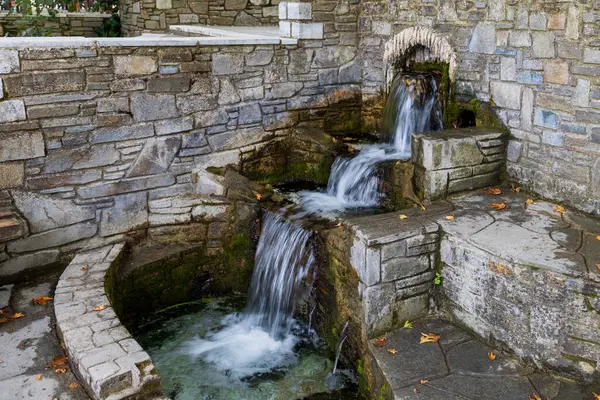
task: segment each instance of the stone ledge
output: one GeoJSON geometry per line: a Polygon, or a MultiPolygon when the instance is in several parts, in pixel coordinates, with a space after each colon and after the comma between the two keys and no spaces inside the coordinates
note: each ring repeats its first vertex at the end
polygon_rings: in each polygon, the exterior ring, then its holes
{"type": "Polygon", "coordinates": [[[115,400],[133,397],[143,399],[160,396],[160,378],[156,372],[149,356],[120,322],[105,293],[104,284],[106,273],[123,250],[124,244],[120,243],[77,254],[61,275],[55,292],[54,305],[58,332],[64,344],[72,368],[91,397],[97,400],[110,398],[115,400]]]}

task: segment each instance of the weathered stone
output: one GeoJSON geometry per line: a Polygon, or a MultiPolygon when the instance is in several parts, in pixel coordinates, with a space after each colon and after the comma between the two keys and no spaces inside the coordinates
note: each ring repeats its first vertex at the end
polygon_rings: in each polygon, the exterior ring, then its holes
{"type": "Polygon", "coordinates": [[[565,38],[574,40],[579,38],[580,28],[579,8],[575,5],[571,5],[568,9],[566,25],[565,38]]]}
{"type": "Polygon", "coordinates": [[[137,125],[98,129],[91,134],[90,141],[91,144],[103,143],[143,138],[153,136],[154,134],[154,126],[150,123],[143,123],[137,125]]]}
{"type": "Polygon", "coordinates": [[[234,21],[233,26],[260,26],[261,24],[260,20],[244,11],[240,11],[236,17],[234,21]]]}
{"type": "Polygon", "coordinates": [[[174,136],[175,137],[157,138],[153,138],[146,141],[144,147],[126,175],[128,177],[134,177],[138,176],[160,174],[166,172],[170,166],[181,145],[181,141],[180,137],[174,136]]]}
{"type": "Polygon", "coordinates": [[[533,116],[534,98],[534,94],[532,88],[524,88],[522,98],[521,121],[521,127],[523,130],[530,131],[533,126],[533,116]]]}
{"type": "Polygon", "coordinates": [[[268,65],[272,61],[274,53],[272,50],[256,50],[246,56],[246,64],[249,66],[259,66],[268,65]]]}
{"type": "Polygon", "coordinates": [[[342,66],[339,71],[338,77],[339,83],[360,83],[362,79],[362,68],[359,64],[355,62],[342,66]]]}
{"type": "Polygon", "coordinates": [[[348,63],[354,59],[356,55],[356,50],[351,47],[346,46],[342,47],[325,47],[317,49],[313,62],[313,68],[331,68],[340,66],[348,63]]]}
{"type": "Polygon", "coordinates": [[[17,162],[10,163],[0,163],[0,189],[4,189],[15,188],[23,186],[24,172],[24,167],[23,163],[17,162]]]}
{"type": "Polygon", "coordinates": [[[9,243],[7,247],[8,251],[12,253],[21,253],[45,249],[59,246],[94,236],[97,230],[97,225],[95,221],[89,221],[51,230],[37,234],[32,235],[26,238],[9,243]]]}
{"type": "Polygon", "coordinates": [[[45,154],[44,138],[40,132],[35,132],[25,131],[23,132],[0,133],[0,162],[15,160],[21,160],[39,157],[43,157],[45,154]]]}
{"type": "Polygon", "coordinates": [[[137,93],[131,96],[131,111],[135,121],[141,122],[178,117],[180,114],[176,106],[174,95],[151,94],[141,93],[137,93]]]}
{"type": "Polygon", "coordinates": [[[194,193],[204,196],[224,196],[226,192],[226,188],[224,184],[225,178],[222,176],[211,173],[203,169],[199,169],[193,173],[194,193]]]}
{"type": "Polygon", "coordinates": [[[0,74],[5,74],[16,73],[20,72],[20,66],[18,52],[17,50],[0,50],[0,74]]]}
{"type": "Polygon", "coordinates": [[[553,83],[557,84],[566,85],[569,83],[569,65],[567,62],[555,61],[547,61],[544,65],[544,80],[549,83],[553,83]]]}
{"type": "Polygon", "coordinates": [[[152,74],[158,70],[157,61],[154,57],[148,56],[140,56],[128,55],[126,56],[114,56],[113,60],[115,72],[116,75],[122,76],[145,75],[152,74]]]}
{"type": "Polygon", "coordinates": [[[228,10],[244,10],[248,4],[248,0],[226,0],[225,3],[225,9],[228,10]]]}
{"type": "Polygon", "coordinates": [[[283,98],[287,98],[291,97],[297,93],[301,90],[303,86],[302,82],[287,82],[285,83],[273,84],[268,91],[266,96],[267,100],[283,98]]]}
{"type": "Polygon", "coordinates": [[[175,183],[175,178],[169,174],[163,174],[161,175],[155,175],[144,177],[129,178],[114,182],[102,183],[79,188],[78,187],[77,192],[83,199],[111,196],[117,194],[145,190],[152,188],[167,186],[171,185],[175,183]]]}
{"type": "Polygon", "coordinates": [[[479,22],[473,31],[469,45],[469,51],[475,53],[494,54],[496,46],[496,32],[495,25],[491,23],[479,22]]]}
{"type": "Polygon", "coordinates": [[[537,58],[555,58],[555,34],[550,32],[542,33],[535,32],[537,33],[533,33],[533,41],[532,48],[533,56],[537,58]]]}
{"type": "Polygon", "coordinates": [[[27,181],[27,187],[34,190],[47,189],[64,186],[84,184],[100,180],[102,177],[102,172],[99,168],[95,170],[86,170],[72,171],[49,175],[28,176],[27,181]]]}
{"type": "Polygon", "coordinates": [[[147,227],[148,223],[147,196],[148,195],[144,192],[115,196],[114,201],[114,207],[103,210],[100,227],[100,236],[107,236],[130,231],[147,227]]]}
{"type": "Polygon", "coordinates": [[[531,40],[531,34],[527,31],[511,31],[509,37],[509,44],[514,47],[530,47],[532,43],[531,40]]]}
{"type": "Polygon", "coordinates": [[[213,54],[212,61],[212,71],[215,76],[221,75],[225,75],[238,74],[243,72],[244,68],[244,56],[240,54],[213,54]]]}
{"type": "Polygon", "coordinates": [[[95,211],[91,207],[75,205],[71,200],[56,199],[51,197],[29,192],[18,191],[16,189],[12,194],[15,205],[28,222],[31,233],[41,232],[70,225],[95,218],[95,211]]]}
{"type": "Polygon", "coordinates": [[[42,106],[27,106],[27,117],[30,119],[47,118],[54,117],[67,116],[74,115],[79,113],[79,109],[78,105],[67,104],[69,105],[62,105],[50,106],[46,105],[42,106]]]}
{"type": "Polygon", "coordinates": [[[170,9],[173,7],[172,4],[172,0],[156,0],[156,8],[159,9],[170,9]]]}
{"type": "MultiPolygon", "coordinates": [[[[291,37],[301,39],[324,39],[324,23],[307,23],[292,21],[291,24],[291,37]]],[[[281,23],[285,21],[280,21],[280,29],[281,27],[281,23]]]]}
{"type": "Polygon", "coordinates": [[[101,145],[99,146],[86,147],[67,150],[54,151],[49,154],[46,158],[43,169],[44,173],[54,173],[80,169],[92,168],[102,166],[110,165],[120,160],[120,153],[115,149],[114,145],[101,145]]]}
{"type": "Polygon", "coordinates": [[[194,119],[191,117],[182,117],[182,118],[160,121],[155,122],[155,129],[157,135],[164,135],[182,132],[188,131],[194,128],[194,119]]]}
{"type": "Polygon", "coordinates": [[[76,91],[83,91],[85,84],[85,75],[83,71],[61,71],[59,72],[46,72],[24,73],[17,75],[3,77],[4,86],[9,97],[17,97],[29,95],[36,95],[48,93],[52,93],[76,91]]]}
{"type": "Polygon", "coordinates": [[[499,82],[494,81],[490,83],[490,87],[493,100],[498,106],[513,109],[519,110],[521,107],[521,85],[513,83],[499,82]]]}
{"type": "Polygon", "coordinates": [[[3,263],[0,263],[0,277],[9,277],[25,273],[29,270],[36,269],[36,271],[40,267],[52,264],[58,261],[59,254],[59,250],[46,250],[9,259],[3,263]]]}
{"type": "Polygon", "coordinates": [[[218,99],[218,105],[226,105],[233,104],[237,103],[241,101],[238,91],[234,83],[229,79],[225,79],[221,81],[220,88],[218,99]]]}
{"type": "Polygon", "coordinates": [[[22,100],[7,100],[3,101],[0,101],[0,123],[6,123],[18,121],[26,120],[25,106],[22,100]]]}
{"type": "Polygon", "coordinates": [[[238,124],[242,125],[255,123],[262,122],[262,114],[261,109],[258,103],[254,103],[256,104],[244,105],[239,107],[238,124]]]}
{"type": "Polygon", "coordinates": [[[156,77],[148,80],[148,85],[147,89],[149,93],[160,92],[186,92],[190,90],[191,78],[184,75],[182,76],[156,77]]]}
{"type": "Polygon", "coordinates": [[[304,74],[310,72],[310,70],[314,55],[315,52],[314,49],[297,49],[290,52],[290,61],[288,67],[288,73],[293,74],[304,74]]]}
{"type": "Polygon", "coordinates": [[[195,114],[196,122],[196,128],[201,128],[211,126],[224,124],[228,122],[229,118],[228,113],[224,110],[220,108],[216,110],[202,112],[195,114]]]}
{"type": "Polygon", "coordinates": [[[502,80],[510,81],[514,81],[516,78],[516,62],[515,58],[509,57],[501,57],[501,66],[500,75],[502,80]]]}

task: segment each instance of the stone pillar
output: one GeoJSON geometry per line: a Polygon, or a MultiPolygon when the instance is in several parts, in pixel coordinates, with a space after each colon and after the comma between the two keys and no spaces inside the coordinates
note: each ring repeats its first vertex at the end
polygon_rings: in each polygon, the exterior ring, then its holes
{"type": "Polygon", "coordinates": [[[323,23],[318,23],[312,22],[312,4],[304,2],[279,2],[279,26],[280,36],[301,39],[323,39],[324,32],[323,23]]]}

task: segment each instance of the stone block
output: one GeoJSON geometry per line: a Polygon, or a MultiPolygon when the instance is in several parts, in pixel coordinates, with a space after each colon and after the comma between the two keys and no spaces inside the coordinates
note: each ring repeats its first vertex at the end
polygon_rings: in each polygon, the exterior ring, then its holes
{"type": "Polygon", "coordinates": [[[246,64],[249,66],[259,66],[268,65],[272,61],[274,53],[272,50],[259,50],[257,49],[251,53],[246,56],[246,64]]]}
{"type": "Polygon", "coordinates": [[[529,19],[529,26],[532,30],[545,31],[547,28],[548,19],[546,14],[541,12],[534,12],[530,14],[529,19]]]}
{"type": "Polygon", "coordinates": [[[244,68],[244,56],[241,54],[213,54],[212,61],[212,69],[213,75],[225,75],[238,74],[243,72],[244,68]]]}
{"type": "Polygon", "coordinates": [[[86,146],[73,149],[54,151],[47,155],[43,168],[43,172],[48,174],[74,170],[91,168],[110,165],[115,163],[120,160],[120,153],[115,149],[114,145],[100,145],[89,147],[86,146]]]}
{"type": "Polygon", "coordinates": [[[413,276],[419,274],[431,268],[430,267],[430,262],[429,255],[422,255],[414,257],[407,257],[393,258],[386,261],[381,264],[381,276],[382,282],[388,282],[413,276]]]}
{"type": "Polygon", "coordinates": [[[530,47],[532,43],[530,33],[527,31],[511,31],[509,37],[509,42],[510,46],[515,47],[530,47]]]}
{"type": "Polygon", "coordinates": [[[45,155],[44,137],[40,132],[32,131],[21,131],[23,132],[0,133],[0,162],[15,160],[21,160],[33,158],[42,157],[45,155]]]}
{"type": "Polygon", "coordinates": [[[381,250],[377,249],[368,249],[368,248],[365,242],[355,238],[352,246],[350,249],[350,264],[358,274],[360,281],[367,286],[371,286],[380,282],[381,268],[381,250]]]}
{"type": "Polygon", "coordinates": [[[287,18],[283,19],[296,20],[308,20],[312,19],[312,3],[307,3],[287,2],[287,18]]]}
{"type": "Polygon", "coordinates": [[[179,113],[176,104],[174,95],[141,93],[137,93],[131,96],[131,111],[135,121],[140,122],[179,117],[179,113]]]}
{"type": "Polygon", "coordinates": [[[516,81],[516,59],[511,57],[501,57],[501,65],[500,74],[501,80],[512,81],[516,81]]]}
{"type": "Polygon", "coordinates": [[[46,249],[59,246],[94,236],[97,230],[97,225],[95,220],[76,224],[32,235],[20,240],[10,242],[7,247],[8,251],[12,253],[20,253],[46,249]]]}
{"type": "Polygon", "coordinates": [[[225,10],[244,10],[248,4],[248,0],[225,0],[225,10]]]}
{"type": "Polygon", "coordinates": [[[17,50],[0,50],[0,74],[5,74],[16,73],[20,72],[20,65],[19,58],[17,50]]]}
{"type": "Polygon", "coordinates": [[[532,53],[535,58],[555,58],[555,34],[551,32],[534,32],[533,35],[532,53]]]}
{"type": "Polygon", "coordinates": [[[190,76],[182,75],[180,76],[157,77],[148,80],[148,85],[147,89],[149,93],[162,92],[174,92],[178,93],[182,92],[186,92],[190,90],[191,80],[190,76]]]}
{"type": "Polygon", "coordinates": [[[5,100],[0,102],[0,123],[6,123],[26,120],[25,106],[22,100],[5,100]]]}
{"type": "Polygon", "coordinates": [[[577,85],[574,91],[571,99],[571,103],[573,106],[586,108],[589,106],[590,90],[591,85],[589,80],[579,78],[577,81],[577,85]]]}
{"type": "Polygon", "coordinates": [[[158,68],[157,61],[154,57],[148,56],[140,56],[128,55],[126,56],[114,56],[113,59],[115,74],[121,76],[148,75],[157,72],[158,68]]]}
{"type": "MultiPolygon", "coordinates": [[[[9,97],[17,97],[31,95],[37,95],[51,93],[79,91],[83,91],[85,87],[85,73],[82,71],[60,71],[58,72],[44,72],[24,73],[17,75],[3,77],[4,85],[6,91],[9,97]]],[[[38,101],[37,104],[43,104],[38,101]]]]}
{"type": "Polygon", "coordinates": [[[536,109],[535,114],[535,119],[534,121],[535,125],[548,128],[557,129],[558,127],[558,115],[551,111],[546,110],[536,109]]]}
{"type": "Polygon", "coordinates": [[[522,97],[521,120],[521,127],[523,130],[530,131],[533,126],[533,116],[534,98],[534,94],[532,88],[524,88],[522,97]]]}
{"type": "Polygon", "coordinates": [[[469,44],[469,52],[475,53],[494,54],[496,47],[496,32],[495,25],[491,23],[481,22],[476,25],[473,31],[469,44]]]}
{"type": "Polygon", "coordinates": [[[194,221],[198,221],[200,220],[207,221],[222,220],[226,220],[229,207],[226,205],[222,205],[206,204],[204,205],[195,206],[192,210],[192,216],[194,221]]]}
{"type": "Polygon", "coordinates": [[[544,78],[545,82],[550,83],[565,85],[569,84],[569,63],[565,62],[553,60],[545,62],[544,67],[544,78]]]}
{"type": "Polygon", "coordinates": [[[180,118],[155,122],[155,130],[157,135],[166,135],[176,133],[185,132],[193,129],[194,125],[194,119],[191,117],[184,117],[180,118]]]}
{"type": "Polygon", "coordinates": [[[381,333],[387,332],[392,329],[393,321],[394,305],[396,297],[395,286],[393,282],[384,283],[364,288],[363,295],[364,319],[367,326],[367,336],[372,337],[381,333]]]}
{"type": "Polygon", "coordinates": [[[115,182],[101,183],[78,188],[77,192],[79,196],[85,199],[110,196],[117,194],[145,190],[153,188],[168,186],[173,185],[176,181],[172,175],[168,174],[162,174],[143,177],[129,178],[115,182]]]}
{"type": "Polygon", "coordinates": [[[57,262],[60,254],[58,250],[45,250],[12,258],[0,264],[0,277],[5,278],[14,276],[25,273],[29,270],[49,265],[57,262]]]}
{"type": "Polygon", "coordinates": [[[575,5],[572,5],[568,8],[566,24],[565,37],[568,39],[574,40],[579,38],[580,30],[580,24],[579,13],[580,15],[579,7],[575,5]]]}
{"type": "Polygon", "coordinates": [[[195,14],[179,14],[179,22],[182,24],[198,24],[199,22],[199,16],[195,14]]]}
{"type": "Polygon", "coordinates": [[[583,56],[584,62],[589,63],[596,64],[600,64],[600,49],[587,47],[584,50],[584,54],[583,56]]]}
{"type": "Polygon", "coordinates": [[[224,105],[235,104],[241,101],[241,98],[235,85],[230,79],[222,79],[220,86],[220,91],[218,97],[218,105],[224,105]]]}
{"type": "Polygon", "coordinates": [[[23,163],[19,162],[13,162],[9,163],[0,163],[0,189],[4,189],[15,188],[23,186],[24,172],[24,167],[23,163]]]}
{"type": "Polygon", "coordinates": [[[323,23],[313,23],[291,22],[291,37],[299,39],[323,39],[324,35],[324,27],[323,23]]]}
{"type": "Polygon", "coordinates": [[[493,81],[490,85],[491,92],[494,103],[500,107],[518,110],[521,108],[521,85],[514,83],[501,82],[493,81]]]}
{"type": "Polygon", "coordinates": [[[217,125],[226,124],[229,119],[229,115],[224,109],[220,108],[216,110],[205,111],[195,114],[196,120],[196,128],[200,128],[217,125]]]}
{"type": "Polygon", "coordinates": [[[291,37],[292,33],[291,28],[291,22],[289,21],[281,21],[280,19],[279,24],[279,36],[282,37],[287,37],[287,38],[291,37]]]}
{"type": "Polygon", "coordinates": [[[262,114],[261,109],[258,103],[253,104],[245,105],[239,107],[238,116],[238,124],[242,125],[255,123],[262,122],[262,114]]]}
{"type": "Polygon", "coordinates": [[[128,177],[134,177],[138,176],[160,174],[166,172],[171,165],[181,145],[181,138],[177,136],[161,138],[153,138],[146,141],[142,150],[126,175],[128,177]]]}
{"type": "Polygon", "coordinates": [[[136,124],[138,125],[106,128],[101,128],[91,133],[90,140],[91,144],[103,143],[127,140],[138,139],[153,136],[154,134],[154,129],[153,124],[149,123],[136,124]]]}
{"type": "Polygon", "coordinates": [[[173,8],[172,1],[173,0],[156,0],[156,8],[159,9],[169,9],[173,8]]]}
{"type": "Polygon", "coordinates": [[[114,201],[114,206],[107,209],[103,209],[100,227],[100,235],[104,237],[148,227],[147,193],[143,192],[139,193],[133,193],[115,196],[114,201]]]}

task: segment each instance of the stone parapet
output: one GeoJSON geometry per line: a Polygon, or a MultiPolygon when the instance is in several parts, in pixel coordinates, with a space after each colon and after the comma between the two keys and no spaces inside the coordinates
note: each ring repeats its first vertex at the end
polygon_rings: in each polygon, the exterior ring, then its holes
{"type": "MultiPolygon", "coordinates": [[[[111,14],[93,12],[85,13],[67,13],[59,12],[56,16],[47,18],[44,22],[44,28],[49,29],[51,36],[73,36],[96,37],[98,36],[96,29],[102,26],[105,20],[111,18],[111,14]]],[[[0,37],[8,35],[13,36],[20,36],[18,26],[23,19],[23,15],[18,13],[11,13],[0,11],[0,37]]]]}

